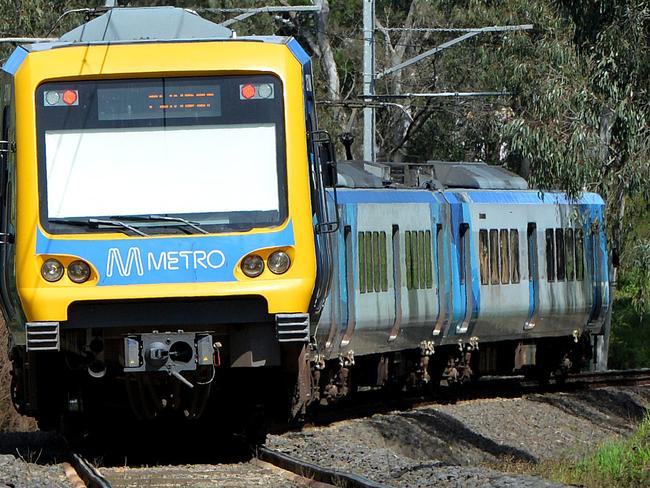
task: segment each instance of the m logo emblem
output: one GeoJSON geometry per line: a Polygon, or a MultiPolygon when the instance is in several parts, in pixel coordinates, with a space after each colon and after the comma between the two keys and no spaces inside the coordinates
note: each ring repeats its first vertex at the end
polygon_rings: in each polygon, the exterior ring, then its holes
{"type": "Polygon", "coordinates": [[[109,248],[106,270],[106,277],[113,277],[115,267],[119,276],[126,277],[130,276],[134,267],[137,275],[142,277],[144,274],[144,269],[140,249],[136,247],[130,247],[127,253],[126,261],[124,261],[118,248],[109,248]]]}

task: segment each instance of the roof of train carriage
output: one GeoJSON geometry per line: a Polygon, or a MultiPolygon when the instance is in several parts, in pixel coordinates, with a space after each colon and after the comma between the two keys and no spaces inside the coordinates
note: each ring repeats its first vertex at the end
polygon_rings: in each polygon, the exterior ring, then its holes
{"type": "Polygon", "coordinates": [[[528,190],[528,184],[525,179],[506,169],[499,166],[489,165],[484,162],[463,162],[429,161],[422,163],[373,163],[362,161],[340,161],[338,167],[339,177],[337,186],[353,188],[382,188],[383,183],[392,184],[391,169],[402,167],[407,170],[411,167],[426,167],[430,175],[426,187],[439,190],[450,189],[503,190],[528,190]]]}
{"type": "MultiPolygon", "coordinates": [[[[45,50],[82,44],[107,44],[194,41],[239,40],[286,44],[294,51],[296,42],[292,37],[274,36],[248,36],[238,37],[233,30],[203,18],[191,10],[168,6],[161,7],[120,7],[112,8],[102,15],[85,23],[62,35],[59,39],[48,42],[40,42],[20,46],[28,52],[45,50]]],[[[304,65],[304,60],[294,53],[304,65]]]]}
{"type": "Polygon", "coordinates": [[[104,14],[64,34],[57,40],[19,45],[1,68],[13,76],[29,52],[84,45],[127,44],[135,43],[162,42],[223,41],[233,40],[279,44],[286,44],[298,61],[304,66],[310,60],[309,56],[293,37],[273,36],[251,36],[237,37],[233,30],[205,19],[193,11],[176,7],[117,7],[109,10],[104,14]]]}

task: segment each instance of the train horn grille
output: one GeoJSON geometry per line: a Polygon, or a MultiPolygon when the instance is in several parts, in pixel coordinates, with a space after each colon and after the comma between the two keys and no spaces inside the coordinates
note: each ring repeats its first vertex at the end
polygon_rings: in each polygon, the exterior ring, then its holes
{"type": "Polygon", "coordinates": [[[309,342],[310,323],[309,314],[276,314],[276,321],[278,340],[280,342],[309,342]]]}
{"type": "Polygon", "coordinates": [[[59,322],[38,322],[36,323],[26,323],[26,343],[27,351],[60,351],[60,341],[59,322]]]}

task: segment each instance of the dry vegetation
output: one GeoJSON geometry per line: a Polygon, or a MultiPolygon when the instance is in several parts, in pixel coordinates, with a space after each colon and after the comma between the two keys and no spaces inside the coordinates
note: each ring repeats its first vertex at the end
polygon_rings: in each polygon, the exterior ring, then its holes
{"type": "Polygon", "coordinates": [[[36,429],[35,421],[31,418],[19,415],[15,410],[12,404],[10,396],[10,375],[11,365],[7,353],[7,346],[8,332],[4,324],[4,320],[0,317],[0,431],[30,431],[36,429]]]}

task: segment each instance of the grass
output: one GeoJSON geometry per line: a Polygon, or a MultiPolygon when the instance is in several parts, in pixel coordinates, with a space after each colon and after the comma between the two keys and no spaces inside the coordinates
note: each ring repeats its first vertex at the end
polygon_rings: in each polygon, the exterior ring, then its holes
{"type": "Polygon", "coordinates": [[[543,461],[538,464],[520,463],[507,463],[496,468],[514,472],[535,475],[561,483],[593,488],[645,487],[650,486],[650,414],[648,414],[631,437],[622,440],[610,441],[603,444],[594,452],[578,461],[564,460],[543,461]]]}

